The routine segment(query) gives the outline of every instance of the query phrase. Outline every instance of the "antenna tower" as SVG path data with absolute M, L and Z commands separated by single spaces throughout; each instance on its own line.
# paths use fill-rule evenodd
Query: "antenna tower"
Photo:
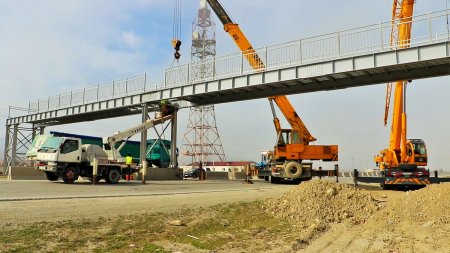
M 226 161 L 224 151 L 216 124 L 214 105 L 209 105 L 205 106 L 193 107 L 190 110 L 188 124 L 183 139 L 182 147 L 180 152 L 183 157 L 191 157 L 192 162 L 202 163 L 218 161 Z M 193 21 L 192 30 L 191 63 L 191 70 L 194 80 L 204 80 L 212 76 L 215 70 L 213 64 L 207 64 L 214 59 L 216 52 L 215 24 L 211 14 L 212 13 L 205 0 L 200 0 L 200 6 L 197 18 Z

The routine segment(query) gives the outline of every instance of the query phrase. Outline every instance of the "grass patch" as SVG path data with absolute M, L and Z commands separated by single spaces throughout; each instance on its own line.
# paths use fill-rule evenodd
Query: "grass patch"
M 0 245 L 2 245 L 2 252 L 29 252 L 33 251 L 50 252 L 69 252 L 73 251 L 84 252 L 170 252 L 162 246 L 161 242 L 172 244 L 191 245 L 197 249 L 213 250 L 240 249 L 245 253 L 249 242 L 253 244 L 251 251 L 262 251 L 275 248 L 285 242 L 275 242 L 268 244 L 274 237 L 283 238 L 287 242 L 295 242 L 296 228 L 284 220 L 277 220 L 266 213 L 261 209 L 262 202 L 256 202 L 221 205 L 206 209 L 202 208 L 188 209 L 174 213 L 156 213 L 141 215 L 131 215 L 94 219 L 82 219 L 70 221 L 36 223 L 19 227 L 6 227 L 0 228 Z M 168 223 L 173 220 L 182 220 L 183 226 L 175 226 Z

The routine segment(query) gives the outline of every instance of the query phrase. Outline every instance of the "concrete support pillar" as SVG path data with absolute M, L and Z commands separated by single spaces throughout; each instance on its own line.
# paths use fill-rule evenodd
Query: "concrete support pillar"
M 178 168 L 178 160 L 177 153 L 178 155 L 177 148 L 177 114 L 178 110 L 176 108 L 173 113 L 173 116 L 171 126 L 171 162 L 169 167 L 176 168 Z
M 142 169 L 142 184 L 145 184 L 145 179 L 147 167 L 146 159 L 147 141 L 147 130 L 141 132 L 141 136 L 140 155 L 140 161 Z M 148 118 L 148 105 L 146 104 L 142 104 L 142 122 L 145 122 Z
M 98 159 L 96 158 L 94 158 L 93 163 L 93 171 L 92 184 L 96 184 L 97 183 L 98 167 Z
M 141 165 L 144 160 L 145 160 L 146 156 L 147 142 L 147 130 L 141 132 L 141 136 L 140 155 L 140 159 Z M 142 123 L 144 123 L 148 118 L 148 105 L 146 104 L 142 104 Z
M 143 160 L 142 164 L 141 162 L 142 170 L 142 174 L 141 172 L 142 178 L 142 184 L 146 184 L 146 180 L 147 168 L 147 161 L 145 160 Z

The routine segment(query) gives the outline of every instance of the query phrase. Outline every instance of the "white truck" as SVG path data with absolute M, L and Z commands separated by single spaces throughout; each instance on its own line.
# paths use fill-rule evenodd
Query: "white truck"
M 98 162 L 98 168 L 96 181 L 103 179 L 108 183 L 113 184 L 117 183 L 124 176 L 138 171 L 135 165 L 126 165 L 124 160 L 119 152 L 127 140 L 134 135 L 164 122 L 172 118 L 172 114 L 151 119 L 137 126 L 115 134 L 111 136 L 103 138 L 103 147 L 91 144 L 86 144 L 82 145 L 81 139 L 77 138 L 65 137 L 46 136 L 45 141 L 41 142 L 36 142 L 41 146 L 37 147 L 31 147 L 31 149 L 37 150 L 33 159 L 35 162 L 36 169 L 45 172 L 47 179 L 51 181 L 55 181 L 62 178 L 65 183 L 72 183 L 76 181 L 79 176 L 88 178 L 94 181 L 94 157 Z M 116 142 L 123 141 L 122 145 L 116 148 Z

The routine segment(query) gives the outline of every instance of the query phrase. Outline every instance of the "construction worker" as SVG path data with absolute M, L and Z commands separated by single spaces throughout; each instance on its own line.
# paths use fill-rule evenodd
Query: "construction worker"
M 126 164 L 128 168 L 128 170 L 126 175 L 126 179 L 128 182 L 131 178 L 131 173 L 130 175 L 131 169 L 131 165 L 133 162 L 133 158 L 129 152 L 125 158 Z

